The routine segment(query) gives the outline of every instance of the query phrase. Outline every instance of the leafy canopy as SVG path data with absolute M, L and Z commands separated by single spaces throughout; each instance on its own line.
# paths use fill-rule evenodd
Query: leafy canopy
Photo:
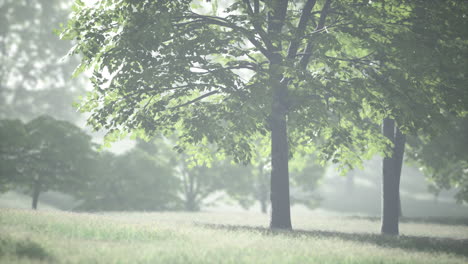
M 423 1 L 368 1 L 358 2 L 345 0 L 305 1 L 271 1 L 241 0 L 223 1 L 221 5 L 216 1 L 210 6 L 198 1 L 181 0 L 173 1 L 98 1 L 90 5 L 78 0 L 75 4 L 72 18 L 62 32 L 62 37 L 77 41 L 70 53 L 82 55 L 82 61 L 77 73 L 87 69 L 93 70 L 92 79 L 94 89 L 80 105 L 82 111 L 91 113 L 88 122 L 96 129 L 109 129 L 108 139 L 116 139 L 128 133 L 141 136 L 152 136 L 158 131 L 169 134 L 176 130 L 181 133 L 179 149 L 216 142 L 222 152 L 233 156 L 236 162 L 249 161 L 252 157 L 254 139 L 269 132 L 272 104 L 272 77 L 288 88 L 278 101 L 286 109 L 291 153 L 316 145 L 321 151 L 321 158 L 351 166 L 374 153 L 385 150 L 388 142 L 381 136 L 377 125 L 385 116 L 396 117 L 399 124 L 406 132 L 432 126 L 431 120 L 441 120 L 440 109 L 448 103 L 441 94 L 440 85 L 428 85 L 440 78 L 419 70 L 426 61 L 418 56 L 409 56 L 405 45 L 415 42 L 428 31 L 435 32 L 445 27 L 437 28 L 438 16 L 426 18 L 424 12 L 435 12 L 436 8 L 430 8 L 422 13 Z M 280 30 L 272 30 L 279 21 L 270 21 L 273 10 L 285 18 Z M 444 40 L 441 45 L 445 51 L 455 47 L 465 47 L 463 42 L 453 45 Z M 431 42 L 423 42 L 411 48 L 428 52 Z M 442 11 L 457 11 L 460 4 L 454 1 Z M 457 36 L 461 32 L 457 26 L 448 36 Z M 425 106 L 416 111 L 408 111 L 412 105 Z M 428 28 L 420 28 L 419 22 L 430 22 Z

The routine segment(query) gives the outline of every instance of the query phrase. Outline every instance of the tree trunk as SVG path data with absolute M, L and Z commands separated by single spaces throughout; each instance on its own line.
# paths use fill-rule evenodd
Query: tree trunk
M 292 229 L 290 213 L 289 181 L 288 166 L 289 152 L 287 134 L 287 83 L 282 83 L 283 75 L 281 68 L 283 58 L 281 54 L 282 47 L 280 36 L 287 12 L 288 0 L 276 0 L 271 2 L 271 9 L 268 15 L 268 34 L 273 47 L 270 47 L 271 56 L 269 59 L 269 70 L 270 86 L 272 93 L 272 98 L 270 122 L 271 130 L 271 164 L 272 168 L 271 175 L 271 187 L 270 191 L 271 207 L 271 215 L 270 228 L 275 229 Z
M 195 212 L 193 211 L 198 211 L 198 207 L 194 197 L 193 195 L 189 195 L 186 197 L 185 206 L 185 210 L 188 211 Z
M 186 211 L 198 211 L 198 209 L 199 209 L 197 204 L 196 199 L 197 194 L 195 190 L 195 180 L 193 174 L 188 174 L 187 177 L 189 182 L 188 183 L 188 188 L 184 191 L 186 191 L 185 196 L 186 197 L 185 202 L 185 207 Z
M 35 178 L 33 186 L 32 201 L 32 209 L 36 210 L 37 209 L 38 201 L 41 190 L 41 185 L 40 181 L 38 177 Z
M 273 109 L 272 117 L 271 144 L 272 165 L 271 178 L 271 193 L 270 193 L 272 209 L 270 227 L 274 228 L 291 229 L 290 208 L 289 185 L 288 162 L 288 143 L 287 139 L 286 116 L 284 112 L 277 109 Z
M 260 201 L 261 209 L 261 213 L 266 214 L 267 212 L 267 201 L 265 199 L 261 199 Z
M 287 107 L 285 101 L 287 94 L 287 86 L 281 85 L 279 78 L 273 74 L 272 87 L 272 96 L 271 129 L 271 164 L 272 168 L 271 175 L 271 188 L 270 192 L 271 204 L 271 217 L 270 228 L 292 229 L 290 214 L 289 179 L 288 166 L 289 153 L 287 135 L 287 121 L 286 123 Z M 277 69 L 277 65 L 271 62 L 271 66 L 273 72 Z
M 405 135 L 401 133 L 400 129 L 396 125 L 395 132 L 395 145 L 394 150 L 396 161 L 396 167 L 398 175 L 398 183 L 400 183 L 401 176 L 402 170 L 404 153 L 405 149 L 406 137 Z M 400 188 L 398 188 L 398 192 L 399 212 L 399 217 L 403 217 L 403 212 L 401 204 Z
M 401 209 L 399 190 L 401 170 L 403 162 L 403 157 L 405 141 L 405 137 L 396 126 L 394 119 L 386 118 L 383 122 L 383 135 L 389 139 L 394 145 L 392 149 L 391 157 L 384 157 L 383 162 L 382 197 L 382 222 L 381 233 L 388 235 L 399 235 L 399 225 L 400 207 Z

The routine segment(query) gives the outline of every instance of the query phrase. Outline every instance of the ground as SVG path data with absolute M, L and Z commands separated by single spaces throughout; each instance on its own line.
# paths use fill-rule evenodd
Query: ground
M 293 214 L 294 232 L 267 230 L 268 216 L 254 213 L 237 212 L 233 213 L 219 212 L 184 213 L 169 212 L 153 213 L 77 213 L 58 211 L 34 211 L 23 209 L 0 209 L 0 263 L 426 263 L 468 263 L 468 221 L 464 219 L 407 219 L 402 221 L 400 238 L 383 237 L 378 234 L 379 223 L 377 218 L 324 215 L 312 212 Z

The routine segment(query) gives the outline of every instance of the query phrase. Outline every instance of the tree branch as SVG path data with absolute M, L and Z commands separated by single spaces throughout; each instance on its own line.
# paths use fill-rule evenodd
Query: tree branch
M 330 8 L 331 0 L 326 0 L 326 1 L 322 9 L 318 24 L 316 30 L 317 31 L 321 31 L 324 29 L 325 25 L 326 18 L 328 14 L 328 9 Z M 310 38 L 305 49 L 303 53 L 305 54 L 300 61 L 300 66 L 304 69 L 306 68 L 311 56 L 312 51 L 313 47 L 313 40 L 314 39 Z
M 311 16 L 311 12 L 316 3 L 316 0 L 308 0 L 304 6 L 296 31 L 294 39 L 291 41 L 288 50 L 287 58 L 289 59 L 293 59 L 296 55 L 300 44 L 300 41 L 304 35 L 308 20 L 309 20 Z
M 191 104 L 201 100 L 212 95 L 219 93 L 219 91 L 217 90 L 213 91 L 212 91 L 198 97 L 185 103 L 169 108 L 172 109 L 177 109 Z
M 272 57 L 272 53 L 259 42 L 251 32 L 244 28 L 238 26 L 234 24 L 226 19 L 219 17 L 201 15 L 193 12 L 189 12 L 193 15 L 182 17 L 187 19 L 196 18 L 196 20 L 193 20 L 192 23 L 205 23 L 214 25 L 218 25 L 224 27 L 237 31 L 241 33 L 260 51 L 265 57 L 270 58 Z M 188 21 L 184 23 L 189 23 Z
M 288 0 L 278 0 L 274 1 L 269 1 L 276 4 L 276 6 L 275 6 L 270 7 L 270 10 L 274 10 L 268 14 L 268 30 L 269 32 L 276 31 L 280 30 L 282 27 L 284 23 L 284 21 L 286 17 L 288 2 Z
M 257 14 L 259 13 L 260 6 L 259 1 L 260 0 L 254 0 L 254 13 Z
M 251 7 L 250 0 L 243 0 L 246 5 L 247 8 L 247 12 L 251 19 L 252 24 L 254 28 L 259 35 L 262 40 L 265 44 L 267 49 L 271 51 L 274 49 L 273 45 L 260 23 L 258 23 L 258 21 L 257 16 L 258 12 L 255 12 Z

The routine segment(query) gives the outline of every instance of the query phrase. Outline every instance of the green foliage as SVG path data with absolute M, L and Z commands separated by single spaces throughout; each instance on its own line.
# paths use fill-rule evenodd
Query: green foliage
M 31 188 L 34 182 L 39 182 L 42 191 L 53 190 L 72 191 L 78 188 L 89 174 L 95 158 L 90 136 L 85 133 L 79 128 L 69 122 L 57 120 L 49 116 L 41 116 L 25 124 L 17 120 L 0 120 L 0 133 L 2 140 L 0 147 L 0 163 L 2 167 L 0 177 L 0 182 L 15 186 Z
M 380 124 L 383 118 L 393 118 L 404 133 L 434 134 L 448 123 L 443 113 L 453 113 L 458 116 L 466 116 L 468 99 L 466 74 L 468 45 L 467 5 L 462 1 L 367 1 L 359 2 L 347 0 L 327 1 L 229 1 L 221 6 L 214 2 L 211 8 L 198 1 L 100 1 L 91 6 L 77 1 L 70 21 L 62 31 L 62 37 L 77 41 L 70 53 L 83 56 L 79 70 L 92 69 L 93 91 L 81 102 L 80 110 L 91 113 L 88 122 L 96 129 L 109 129 L 109 138 L 116 139 L 123 135 L 144 133 L 148 137 L 158 134 L 171 135 L 175 130 L 180 135 L 177 148 L 181 152 L 196 153 L 196 158 L 210 162 L 208 144 L 216 143 L 221 156 L 230 155 L 236 163 L 249 163 L 255 158 L 255 139 L 269 134 L 274 120 L 273 107 L 285 112 L 291 157 L 296 152 L 316 150 L 323 165 L 328 160 L 340 164 L 342 171 L 355 166 L 376 153 L 388 155 L 391 144 L 381 135 Z M 285 14 L 284 22 L 271 19 L 276 14 Z M 309 13 L 305 12 L 306 3 L 313 3 Z M 280 85 L 282 95 L 274 93 Z
M 174 176 L 172 170 L 167 161 L 161 160 L 149 155 L 145 152 L 138 149 L 133 149 L 123 154 L 117 155 L 107 152 L 100 152 L 97 161 L 96 166 L 93 171 L 93 175 L 89 178 L 87 187 L 77 195 L 82 201 L 79 210 L 98 211 L 141 211 L 172 210 L 181 208 L 181 202 L 177 195 L 178 181 Z
M 459 119 L 449 115 L 450 125 L 437 135 L 433 136 L 425 136 L 413 137 L 408 140 L 409 149 L 408 154 L 409 160 L 420 166 L 423 172 L 428 178 L 436 195 L 440 190 L 454 188 L 458 191 L 456 197 L 459 202 L 468 203 L 468 150 L 466 146 L 468 146 L 468 140 L 466 136 L 468 133 L 468 118 Z
M 176 130 L 181 133 L 179 145 L 181 150 L 206 142 L 215 142 L 224 153 L 233 156 L 235 162 L 248 162 L 253 156 L 252 138 L 269 131 L 269 114 L 271 106 L 271 92 L 268 74 L 268 61 L 271 57 L 255 39 L 256 27 L 250 17 L 246 16 L 244 4 L 240 1 L 234 2 L 221 17 L 212 17 L 205 15 L 202 10 L 192 8 L 189 1 L 154 2 L 144 1 L 137 3 L 125 1 L 109 6 L 104 1 L 91 6 L 77 4 L 72 18 L 62 33 L 62 37 L 78 41 L 71 53 L 83 55 L 82 66 L 94 70 L 92 79 L 95 90 L 81 103 L 80 110 L 92 113 L 88 121 L 95 129 L 109 129 L 113 132 L 125 133 L 143 129 L 150 136 L 160 131 L 167 135 Z M 347 160 L 352 163 L 359 159 L 359 152 L 368 152 L 369 141 L 380 146 L 384 145 L 377 129 L 370 125 L 350 126 L 356 123 L 368 124 L 359 110 L 361 98 L 366 91 L 329 79 L 331 75 L 342 76 L 341 72 L 348 71 L 353 82 L 364 81 L 365 76 L 350 65 L 332 64 L 326 51 L 350 50 L 354 42 L 339 41 L 336 35 L 317 34 L 317 49 L 313 51 L 314 61 L 307 69 L 287 60 L 278 68 L 291 82 L 288 96 L 290 132 L 291 142 L 304 138 L 310 142 L 318 138 L 325 138 L 322 149 L 325 159 Z M 299 18 L 299 12 L 292 12 L 286 27 L 292 27 Z M 284 35 L 278 36 L 282 43 L 291 39 L 291 31 L 285 30 Z M 269 5 L 261 4 L 260 16 L 266 15 Z M 314 26 L 310 25 L 306 31 L 311 34 Z M 250 41 L 253 47 L 245 46 L 246 41 Z M 372 133 L 363 133 L 371 128 Z M 321 136 L 328 131 L 330 136 Z M 348 103 L 350 97 L 356 101 Z

